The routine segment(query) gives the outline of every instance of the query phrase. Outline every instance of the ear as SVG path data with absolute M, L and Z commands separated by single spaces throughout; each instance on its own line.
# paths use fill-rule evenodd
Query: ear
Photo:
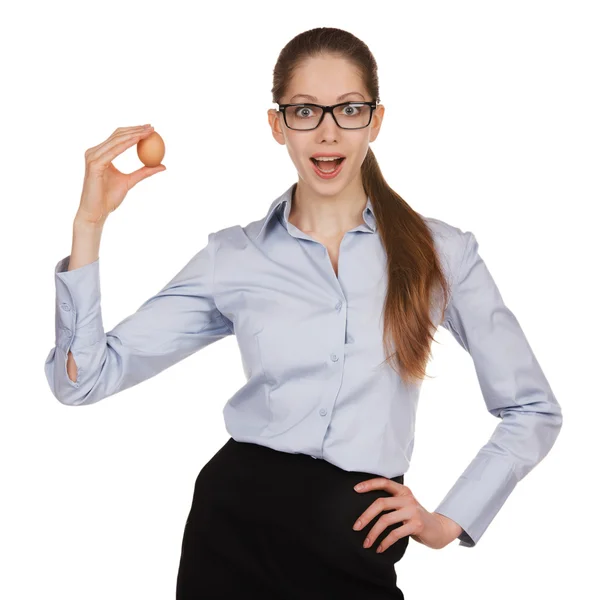
M 370 128 L 370 136 L 369 138 L 370 142 L 375 141 L 379 134 L 384 115 L 385 109 L 384 105 L 378 104 L 373 113 Z
M 271 128 L 273 137 L 280 145 L 285 145 L 285 138 L 283 132 L 283 127 L 285 127 L 283 120 L 283 115 L 274 109 L 268 109 L 268 118 L 269 124 Z

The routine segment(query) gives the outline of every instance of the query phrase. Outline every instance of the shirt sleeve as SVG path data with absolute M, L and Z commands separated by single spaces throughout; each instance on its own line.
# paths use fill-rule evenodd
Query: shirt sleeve
M 45 374 L 52 393 L 62 403 L 70 406 L 92 404 L 150 378 L 201 349 L 233 333 L 230 323 L 216 307 L 213 295 L 215 233 L 209 233 L 207 244 L 157 293 L 142 304 L 137 310 L 106 333 L 103 327 L 99 273 L 99 260 L 68 272 L 70 255 L 60 260 L 55 267 L 56 304 L 55 309 L 55 345 L 48 354 L 45 364 Z M 77 367 L 77 381 L 73 382 L 67 375 L 67 361 L 69 349 L 73 354 Z
M 450 517 L 462 527 L 459 546 L 474 547 L 520 480 L 526 475 L 548 454 L 558 435 L 562 425 L 562 411 L 515 316 L 505 304 L 489 271 L 478 251 L 478 243 L 472 232 L 460 231 L 462 258 L 452 289 L 443 325 L 471 356 L 487 409 L 493 416 L 501 419 L 488 442 L 482 447 L 434 512 Z

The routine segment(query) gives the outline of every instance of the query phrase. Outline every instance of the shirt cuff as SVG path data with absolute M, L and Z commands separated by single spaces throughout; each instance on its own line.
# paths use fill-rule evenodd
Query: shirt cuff
M 472 462 L 439 505 L 434 511 L 450 518 L 456 522 L 464 529 L 458 537 L 461 546 L 474 547 L 477 543 L 516 486 L 518 482 L 511 463 L 504 458 L 497 456 L 480 454 Z
M 104 330 L 100 302 L 101 296 L 99 274 L 99 259 L 93 262 L 68 272 L 70 255 L 61 259 L 55 266 L 56 307 L 55 312 L 55 345 L 59 347 L 67 354 L 70 349 L 75 350 L 90 346 L 104 339 Z

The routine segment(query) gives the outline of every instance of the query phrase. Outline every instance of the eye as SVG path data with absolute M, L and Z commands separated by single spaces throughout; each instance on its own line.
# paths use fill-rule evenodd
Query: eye
M 360 114 L 362 110 L 363 106 L 361 105 L 352 104 L 348 104 L 343 107 L 344 114 L 347 116 L 354 116 Z M 347 109 L 352 109 L 348 112 L 347 113 Z
M 295 116 L 298 117 L 302 118 L 306 118 L 312 116 L 307 112 L 312 112 L 312 110 L 309 105 L 302 105 L 304 106 L 297 107 L 294 112 Z

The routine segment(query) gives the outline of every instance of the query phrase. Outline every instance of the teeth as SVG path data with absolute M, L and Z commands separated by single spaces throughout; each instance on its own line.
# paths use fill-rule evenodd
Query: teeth
M 342 157 L 314 157 L 314 160 L 323 161 L 332 161 L 337 160 L 340 158 L 344 158 Z

